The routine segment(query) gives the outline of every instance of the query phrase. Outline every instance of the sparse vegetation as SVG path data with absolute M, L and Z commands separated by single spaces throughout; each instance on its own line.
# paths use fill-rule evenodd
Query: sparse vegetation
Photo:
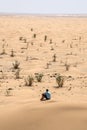
M 1 55 L 5 55 L 6 53 L 5 48 L 5 44 L 2 45 L 2 50 Z
M 52 44 L 52 39 L 50 39 L 50 44 Z
M 7 96 L 11 96 L 11 90 L 13 90 L 9 88 L 7 89 L 6 90 L 5 96 L 6 95 Z
M 62 43 L 65 43 L 65 40 L 62 40 Z
M 0 72 L 0 79 L 5 79 L 6 76 L 5 75 L 2 69 Z
M 72 48 L 72 44 L 70 44 L 70 48 Z
M 79 40 L 80 42 L 82 38 L 80 37 L 82 36 L 79 36 Z
M 27 50 L 29 46 L 29 42 L 27 42 L 26 48 Z
M 10 56 L 13 57 L 14 57 L 14 52 L 12 48 Z
M 65 64 L 66 71 L 69 71 L 70 67 L 70 65 L 66 63 Z
M 64 77 L 59 74 L 56 76 L 56 81 L 58 85 L 58 87 L 63 87 L 64 83 Z
M 1 54 L 2 55 L 6 54 L 5 49 L 3 47 Z
M 23 37 L 19 37 L 20 42 L 22 39 L 23 41 Z
M 52 45 L 51 48 L 52 52 L 54 49 Z
M 36 78 L 38 82 L 41 82 L 43 77 L 43 74 L 42 73 L 38 73 L 35 75 L 35 79 Z
M 49 65 L 51 64 L 47 63 L 46 65 L 46 69 L 49 69 Z
M 25 80 L 25 86 L 32 86 L 33 84 L 34 78 L 33 77 L 29 75 Z
M 33 31 L 33 28 L 31 28 L 31 31 Z
M 33 38 L 36 38 L 36 34 L 35 35 L 34 33 Z
M 23 40 L 24 43 L 27 43 L 27 39 L 25 37 Z
M 53 62 L 56 62 L 56 54 L 54 54 L 53 57 Z
M 26 57 L 26 61 L 28 61 L 29 57 L 27 55 Z
M 44 42 L 48 41 L 47 40 L 47 35 L 45 35 L 44 38 Z
M 23 37 L 19 37 L 19 40 L 25 42 L 23 43 L 27 43 L 27 39 Z
M 19 69 L 19 67 L 20 63 L 16 60 L 13 64 L 13 69 Z
M 15 78 L 18 79 L 20 78 L 20 69 L 17 69 L 16 73 L 15 71 Z
M 25 18 L 24 22 L 20 21 L 24 19 L 18 19 L 13 19 L 15 24 L 18 26 L 16 28 L 11 24 L 12 26 L 8 34 L 8 27 L 4 26 L 3 20 L 1 18 L 1 23 L 3 28 L 1 28 L 0 33 L 1 33 L 0 40 L 0 91 L 1 101 L 4 93 L 4 96 L 9 96 L 8 99 L 12 94 L 13 96 L 13 91 L 15 94 L 19 91 L 21 91 L 19 95 L 26 94 L 28 88 L 29 89 L 30 89 L 29 95 L 30 93 L 30 100 L 33 96 L 33 92 L 35 91 L 38 93 L 34 96 L 37 96 L 38 99 L 44 91 L 46 89 L 52 90 L 53 98 L 56 98 L 58 93 L 54 88 L 52 88 L 53 84 L 56 85 L 57 90 L 59 87 L 61 90 L 64 86 L 64 88 L 61 92 L 60 97 L 62 94 L 65 98 L 65 92 L 67 92 L 71 91 L 70 93 L 71 97 L 74 93 L 74 88 L 77 94 L 78 89 L 76 89 L 78 86 L 79 90 L 81 86 L 84 92 L 86 87 L 87 89 L 87 76 L 86 72 L 87 56 L 86 58 L 87 50 L 87 44 L 86 31 L 84 26 L 80 29 L 80 24 L 77 28 L 77 22 L 79 20 L 76 20 L 68 25 L 68 22 L 65 18 L 65 22 L 59 23 L 62 22 L 57 19 L 55 20 L 47 18 L 47 22 L 46 19 L 41 20 L 38 17 L 36 21 L 32 21 L 36 19 Z M 71 26 L 71 24 L 76 27 L 76 31 Z M 6 19 L 6 23 L 8 26 L 9 19 Z M 17 29 L 20 23 L 21 28 Z M 14 91 L 10 89 L 11 86 L 14 90 Z M 24 87 L 26 87 L 24 91 L 22 91 Z M 43 24 L 45 28 L 41 27 Z M 13 97 L 11 100 L 14 101 Z M 30 20 L 31 21 L 29 23 L 28 20 Z M 17 20 L 19 22 L 17 25 Z M 46 25 L 49 23 L 51 25 Z M 86 22 L 83 24 L 86 25 Z M 8 103 L 10 102 L 7 99 Z M 55 23 L 55 28 L 54 26 Z M 12 31 L 15 30 L 14 32 Z M 83 32 L 80 31 L 82 30 Z M 37 72 L 39 73 L 34 73 Z M 32 86 L 34 87 L 29 87 Z M 84 94 L 87 92 L 83 93 Z
M 34 45 L 33 41 L 32 43 L 31 41 L 31 45 Z

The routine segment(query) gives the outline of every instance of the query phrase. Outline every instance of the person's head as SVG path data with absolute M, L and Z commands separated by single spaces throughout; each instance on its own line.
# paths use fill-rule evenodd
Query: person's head
M 46 93 L 47 92 L 50 90 L 46 89 Z

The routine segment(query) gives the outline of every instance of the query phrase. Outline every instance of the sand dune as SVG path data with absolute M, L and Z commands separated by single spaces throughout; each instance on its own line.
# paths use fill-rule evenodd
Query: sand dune
M 0 130 L 59 130 L 87 130 L 87 17 L 58 17 L 24 16 L 0 16 Z M 40 102 L 41 95 L 47 88 L 51 91 L 52 95 L 51 101 L 45 102 Z M 58 85 L 56 81 L 56 74 L 61 74 L 64 78 L 64 84 L 62 88 L 58 88 Z M 28 75 L 32 75 L 34 79 L 33 85 L 30 87 L 25 85 L 25 80 Z M 15 60 L 17 60 L 19 64 L 20 71 L 18 79 L 16 76 L 17 70 L 13 69 Z M 44 75 L 41 83 L 37 82 L 35 75 L 37 73 L 41 73 Z M 67 71 L 66 65 L 70 65 Z M 56 55 L 56 60 L 53 59 L 54 55 Z M 14 56 L 11 54 L 14 53 Z
M 56 104 L 49 101 L 50 102 L 44 103 L 38 103 L 37 105 L 30 107 L 30 105 L 29 104 L 21 107 L 16 108 L 12 110 L 9 110 L 12 108 L 9 108 L 8 113 L 4 115 L 4 113 L 3 112 L 3 116 L 4 117 L 0 116 L 0 130 L 29 130 L 27 129 L 34 130 L 45 130 L 54 130 L 52 129 L 59 130 L 57 129 L 64 130 L 86 130 L 87 128 L 87 105 L 82 104 L 76 105 L 78 104 L 69 105 L 71 104 L 62 104 L 58 103 Z

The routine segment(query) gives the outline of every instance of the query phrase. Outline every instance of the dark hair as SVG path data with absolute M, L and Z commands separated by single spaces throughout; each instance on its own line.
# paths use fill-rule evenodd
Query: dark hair
M 46 89 L 47 92 L 50 90 Z

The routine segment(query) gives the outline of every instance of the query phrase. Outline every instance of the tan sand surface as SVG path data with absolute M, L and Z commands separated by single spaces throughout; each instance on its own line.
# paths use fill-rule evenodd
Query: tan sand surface
M 0 130 L 59 130 L 87 130 L 87 17 L 59 17 L 25 16 L 0 16 Z M 52 95 L 51 101 L 41 102 L 40 99 L 41 95 L 47 88 L 51 91 Z M 65 79 L 63 88 L 58 88 L 55 77 L 56 74 L 61 74 Z M 15 78 L 15 70 L 13 70 L 13 63 L 17 60 L 20 64 L 20 78 L 18 79 Z M 34 78 L 34 82 L 31 88 L 25 85 L 25 80 L 28 75 L 32 75 Z M 42 83 L 37 82 L 35 77 L 35 73 L 43 73 Z M 68 71 L 66 71 L 65 63 L 71 66 Z M 56 62 L 53 62 L 53 57 L 56 53 Z M 10 57 L 13 48 L 14 53 L 14 57 Z M 45 34 L 48 40 L 44 41 Z M 36 38 L 33 38 L 34 34 L 36 34 Z M 21 36 L 24 40 L 20 40 Z M 13 90 L 8 91 L 9 88 Z M 48 63 L 48 68 L 46 67 Z
M 34 104 L 33 102 L 31 107 L 28 103 L 28 105 L 20 106 L 21 107 L 10 106 L 10 108 L 6 107 L 6 109 L 4 113 L 2 114 L 0 114 L 0 129 L 3 130 L 29 130 L 27 129 L 34 130 L 41 130 L 39 129 L 46 130 L 54 130 L 52 129 L 58 130 L 56 129 L 65 130 L 86 130 L 87 128 L 87 105 L 83 104 L 78 104 L 80 105 L 74 104 L 63 104 L 57 103 L 57 104 L 50 101 L 46 103 L 40 103 Z

